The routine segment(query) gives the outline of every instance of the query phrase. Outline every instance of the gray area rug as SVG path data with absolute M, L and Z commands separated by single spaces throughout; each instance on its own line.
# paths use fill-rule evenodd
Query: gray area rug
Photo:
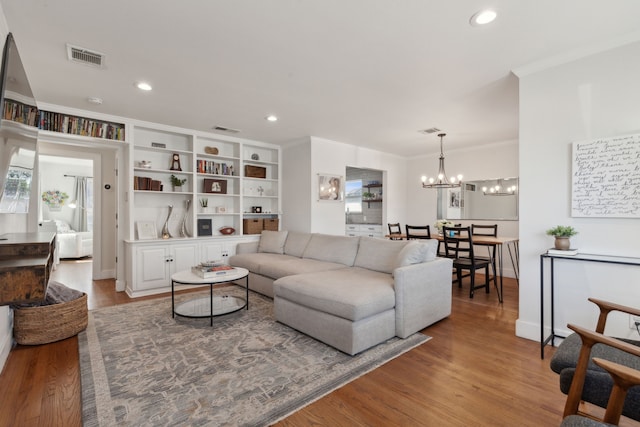
M 127 304 L 90 311 L 88 328 L 78 336 L 79 340 L 83 409 L 83 425 L 88 426 L 262 426 L 272 424 L 334 390 L 428 340 L 427 336 L 418 333 L 404 340 L 395 338 L 353 357 L 343 353 L 275 321 L 272 312 L 272 300 L 251 292 L 249 311 L 244 310 L 215 319 L 212 328 L 208 319 L 171 318 L 171 297 Z M 234 285 L 216 290 L 228 295 L 243 296 L 244 290 Z M 177 296 L 176 301 L 183 301 L 205 293 L 200 292 Z

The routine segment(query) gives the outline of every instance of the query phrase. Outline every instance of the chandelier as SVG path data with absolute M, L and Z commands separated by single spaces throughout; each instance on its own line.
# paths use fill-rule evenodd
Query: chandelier
M 447 177 L 445 171 L 444 163 L 443 146 L 443 137 L 447 135 L 445 133 L 441 133 L 437 135 L 440 137 L 440 146 L 439 169 L 438 173 L 437 178 L 427 178 L 426 176 L 422 176 L 422 188 L 455 188 L 461 186 L 462 175 L 458 175 L 457 177 L 453 176 L 449 179 Z
M 497 185 L 488 188 L 486 187 L 482 187 L 483 194 L 487 196 L 509 196 L 514 195 L 517 189 L 516 185 L 509 186 L 506 188 L 504 188 L 502 179 L 499 179 Z

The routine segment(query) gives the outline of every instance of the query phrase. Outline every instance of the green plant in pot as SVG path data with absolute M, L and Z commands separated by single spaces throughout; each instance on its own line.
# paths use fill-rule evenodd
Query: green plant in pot
M 173 188 L 173 191 L 181 191 L 181 189 L 182 185 L 186 183 L 187 179 L 181 179 L 172 174 L 170 177 L 171 184 Z
M 570 249 L 570 237 L 571 237 L 579 233 L 573 227 L 569 226 L 561 226 L 559 225 L 546 231 L 546 234 L 555 237 L 555 248 L 561 250 L 566 250 Z
M 362 195 L 363 199 L 366 200 L 371 200 L 375 198 L 375 195 L 373 193 L 369 192 L 364 192 Z

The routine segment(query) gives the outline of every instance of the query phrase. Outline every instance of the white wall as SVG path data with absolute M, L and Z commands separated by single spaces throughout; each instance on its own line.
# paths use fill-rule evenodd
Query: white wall
M 469 181 L 491 179 L 507 177 L 515 177 L 519 176 L 518 157 L 518 141 L 514 140 L 483 145 L 475 148 L 460 150 L 447 150 L 445 138 L 444 154 L 446 171 L 448 175 L 463 174 L 463 181 Z M 421 176 L 435 176 L 438 171 L 439 152 L 434 154 L 408 159 L 406 176 L 407 174 L 406 197 L 407 203 L 406 218 L 399 218 L 399 222 L 417 225 L 429 225 L 433 228 L 437 219 L 437 189 L 422 189 Z M 518 237 L 518 221 L 461 220 L 456 222 L 468 227 L 471 223 L 482 224 L 498 224 L 498 236 Z M 508 277 L 516 277 L 506 248 L 503 253 L 504 275 Z
M 335 174 L 345 177 L 346 166 L 374 169 L 384 171 L 385 180 L 384 184 L 385 204 L 382 223 L 386 226 L 387 218 L 405 217 L 406 198 L 404 188 L 406 183 L 405 178 L 406 159 L 390 154 L 316 137 L 311 137 L 283 149 L 283 206 L 285 227 L 292 230 L 342 235 L 345 233 L 345 202 L 319 201 L 317 197 L 318 191 L 318 174 Z
M 516 335 L 536 340 L 540 339 L 540 288 L 539 255 L 553 244 L 551 237 L 545 235 L 545 230 L 556 225 L 572 225 L 581 233 L 572 239 L 572 245 L 585 253 L 614 254 L 640 257 L 640 219 L 570 218 L 571 170 L 571 142 L 640 132 L 640 86 L 637 81 L 640 74 L 640 43 L 634 43 L 549 69 L 520 76 L 520 253 L 521 257 L 520 310 L 516 328 Z M 597 315 L 593 305 L 587 302 L 587 297 L 595 297 L 637 307 L 640 307 L 640 268 L 635 267 L 566 261 L 556 263 L 556 327 L 567 333 L 566 324 L 570 322 L 594 328 Z M 631 337 L 627 316 L 618 315 L 606 332 Z M 549 324 L 549 311 L 545 323 Z
M 282 156 L 283 162 L 281 176 L 282 174 L 282 187 L 283 191 L 282 200 L 282 205 L 283 211 L 281 229 L 296 231 L 306 232 L 311 229 L 311 206 L 309 194 L 309 190 L 311 187 L 311 148 L 310 139 L 308 137 L 290 144 L 282 149 Z

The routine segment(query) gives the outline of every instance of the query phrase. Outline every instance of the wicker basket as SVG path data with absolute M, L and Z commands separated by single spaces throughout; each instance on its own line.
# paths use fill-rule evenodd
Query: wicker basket
M 17 343 L 24 345 L 34 345 L 50 343 L 74 336 L 86 328 L 88 321 L 87 296 L 84 292 L 81 297 L 71 301 L 55 304 L 33 307 L 15 307 L 14 312 L 14 337 Z
M 262 221 L 264 221 L 263 229 L 265 230 L 278 231 L 279 227 L 279 219 L 275 218 L 266 218 Z
M 258 218 L 256 219 L 243 219 L 243 234 L 260 234 L 263 229 L 263 223 L 262 219 Z

